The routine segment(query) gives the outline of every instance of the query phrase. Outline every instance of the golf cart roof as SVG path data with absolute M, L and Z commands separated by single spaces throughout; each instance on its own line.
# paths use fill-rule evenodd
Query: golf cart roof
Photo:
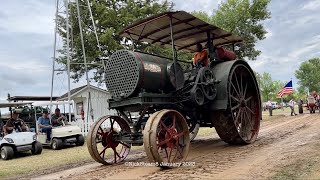
M 147 43 L 169 46 L 171 47 L 171 42 L 170 17 L 172 17 L 173 36 L 175 47 L 176 45 L 177 50 L 187 50 L 192 52 L 196 52 L 196 43 L 207 43 L 207 33 L 209 30 L 213 39 L 213 44 L 216 46 L 221 46 L 234 43 L 241 42 L 242 38 L 225 31 L 215 25 L 209 24 L 188 13 L 184 11 L 176 11 L 174 12 L 167 12 L 155 15 L 132 24 L 124 29 L 119 33 L 120 36 L 139 41 L 149 42 Z
M 15 107 L 21 106 L 24 105 L 30 105 L 34 102 L 11 102 L 7 103 L 0 103 L 0 108 Z
M 50 101 L 51 97 L 49 96 L 14 96 L 7 99 L 10 101 Z M 55 100 L 59 97 L 52 97 L 52 100 Z
M 35 103 L 34 106 L 44 106 L 57 105 L 61 105 L 70 104 L 68 102 L 62 101 L 58 101 L 60 102 L 54 102 L 40 103 Z M 71 105 L 73 103 L 71 102 L 70 102 Z

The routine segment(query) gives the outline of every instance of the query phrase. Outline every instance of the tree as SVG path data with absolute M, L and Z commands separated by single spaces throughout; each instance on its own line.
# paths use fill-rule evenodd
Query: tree
M 262 98 L 263 101 L 267 101 L 267 100 L 271 99 L 271 98 L 273 94 L 276 90 L 274 84 L 273 80 L 272 82 L 271 74 L 267 73 L 264 72 L 262 75 L 258 75 L 259 78 L 258 82 L 260 82 L 260 87 Z
M 194 15 L 227 31 L 238 35 L 244 39 L 244 42 L 241 49 L 236 52 L 239 58 L 247 58 L 250 60 L 255 60 L 260 55 L 261 51 L 255 49 L 255 45 L 258 40 L 264 40 L 267 32 L 264 27 L 262 23 L 265 20 L 270 18 L 272 14 L 268 11 L 267 7 L 270 1 L 271 0 L 228 0 L 222 4 L 216 12 L 216 14 L 210 17 L 209 15 L 202 11 L 198 12 L 193 12 Z
M 320 80 L 319 82 L 320 76 L 319 72 L 320 66 L 320 58 L 314 58 L 302 63 L 299 68 L 300 69 L 296 70 L 295 75 L 298 80 L 298 83 L 303 90 L 305 90 L 305 88 L 307 88 L 309 92 L 316 91 L 318 92 L 320 89 Z
M 166 11 L 172 8 L 172 4 L 167 1 L 153 0 L 94 0 L 90 1 L 94 20 L 96 24 L 97 32 L 102 51 L 99 50 L 96 40 L 87 5 L 86 0 L 79 0 L 83 32 L 84 36 L 87 63 L 100 63 L 97 59 L 98 56 L 108 57 L 117 50 L 125 48 L 129 48 L 129 40 L 120 37 L 116 34 L 123 29 L 123 28 L 137 20 Z M 77 17 L 76 4 L 74 3 L 70 3 L 69 13 L 70 25 L 72 28 L 72 35 L 70 38 L 70 42 L 72 42 L 71 57 L 73 63 L 78 63 L 83 62 L 83 54 L 81 44 L 79 25 Z M 58 16 L 58 22 L 59 26 L 58 31 L 64 40 L 64 48 L 58 51 L 62 54 L 57 60 L 60 63 L 66 64 L 66 19 L 62 16 Z M 72 72 L 72 78 L 76 81 L 86 72 L 83 65 L 72 64 L 71 68 Z M 103 72 L 101 66 L 88 66 L 89 70 L 94 70 L 95 75 L 94 80 L 98 82 L 102 82 L 102 76 Z M 146 48 L 143 44 L 139 44 L 135 42 L 137 50 Z
M 262 75 L 256 72 L 253 73 L 255 74 L 259 87 L 260 87 L 262 100 L 265 101 L 271 100 L 276 101 L 279 99 L 278 94 L 279 90 L 284 87 L 285 83 L 281 81 L 277 80 L 272 80 L 271 74 L 269 73 L 264 72 Z

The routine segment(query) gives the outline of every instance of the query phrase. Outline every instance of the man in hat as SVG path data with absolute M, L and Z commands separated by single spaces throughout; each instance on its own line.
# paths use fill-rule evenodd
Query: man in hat
M 41 130 L 41 132 L 46 133 L 47 137 L 46 142 L 49 143 L 51 139 L 52 126 L 51 125 L 50 119 L 48 117 L 48 112 L 43 112 L 42 117 L 39 117 L 38 122 L 39 126 Z
M 25 123 L 22 119 L 19 118 L 19 114 L 18 113 L 14 111 L 11 118 L 9 119 L 4 127 L 4 134 L 9 134 L 13 132 L 14 130 L 20 132 L 26 132 L 28 129 L 27 125 Z
M 63 125 L 62 120 L 66 119 L 65 118 L 60 112 L 60 109 L 58 108 L 55 109 L 55 114 L 53 115 L 51 119 L 52 121 L 52 126 L 54 127 Z

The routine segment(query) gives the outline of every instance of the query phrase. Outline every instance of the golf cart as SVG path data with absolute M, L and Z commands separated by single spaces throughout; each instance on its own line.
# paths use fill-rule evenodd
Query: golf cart
M 41 132 L 38 122 L 37 124 L 37 128 L 38 138 L 40 142 L 41 142 L 43 146 L 51 147 L 52 149 L 57 150 L 61 149 L 65 145 L 70 144 L 74 144 L 78 146 L 82 146 L 84 143 L 84 137 L 81 132 L 81 128 L 80 127 L 69 124 L 68 125 L 68 120 L 65 116 L 61 121 L 61 126 L 53 127 L 52 130 L 50 142 L 46 141 L 47 137 L 45 132 Z M 66 102 L 51 102 L 53 103 L 49 103 L 38 105 L 36 106 L 50 106 L 55 105 L 57 106 L 66 104 Z M 51 121 L 51 117 L 50 116 L 50 122 L 53 122 Z M 40 117 L 36 117 L 37 120 Z
M 14 129 L 13 132 L 9 134 L 5 134 L 4 131 L 5 124 L 8 119 L 2 118 L 0 116 L 0 147 L 1 151 L 0 153 L 1 159 L 6 160 L 12 159 L 14 155 L 15 154 L 19 152 L 25 152 L 30 151 L 34 155 L 41 154 L 42 152 L 42 147 L 41 143 L 37 141 L 37 138 L 36 133 L 32 132 L 23 132 L 19 131 L 17 125 Z M 30 103 L 19 103 L 15 102 L 13 103 L 2 103 L 0 104 L 0 108 L 5 108 L 9 107 L 10 109 L 10 115 L 12 118 L 12 107 L 15 107 L 28 104 L 32 104 Z

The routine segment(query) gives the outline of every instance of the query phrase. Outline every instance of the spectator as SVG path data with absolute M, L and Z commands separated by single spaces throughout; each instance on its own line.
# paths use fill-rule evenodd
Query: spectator
M 272 116 L 272 112 L 273 108 L 272 104 L 270 100 L 269 99 L 266 105 L 268 108 L 269 112 L 269 116 Z
M 63 125 L 62 120 L 66 119 L 65 118 L 62 114 L 61 116 L 60 109 L 58 108 L 55 109 L 55 114 L 53 115 L 51 119 L 52 121 L 52 126 L 54 127 Z
M 299 114 L 302 114 L 303 112 L 303 100 L 301 98 L 298 105 L 299 107 Z
M 294 113 L 295 117 L 297 115 L 294 110 L 294 107 L 296 103 L 292 98 L 289 102 L 289 105 L 291 109 L 291 115 L 292 117 Z
M 13 112 L 12 116 L 7 122 L 3 129 L 4 130 L 4 134 L 9 134 L 13 132 L 14 130 L 20 132 L 26 132 L 28 129 L 27 125 L 25 124 L 23 120 L 19 118 L 19 114 L 17 112 Z
M 38 122 L 40 129 L 41 127 L 41 132 L 46 133 L 47 136 L 46 143 L 49 143 L 51 139 L 52 126 L 51 125 L 50 119 L 48 117 L 48 113 L 46 112 L 45 111 L 42 115 L 42 117 L 39 117 Z

